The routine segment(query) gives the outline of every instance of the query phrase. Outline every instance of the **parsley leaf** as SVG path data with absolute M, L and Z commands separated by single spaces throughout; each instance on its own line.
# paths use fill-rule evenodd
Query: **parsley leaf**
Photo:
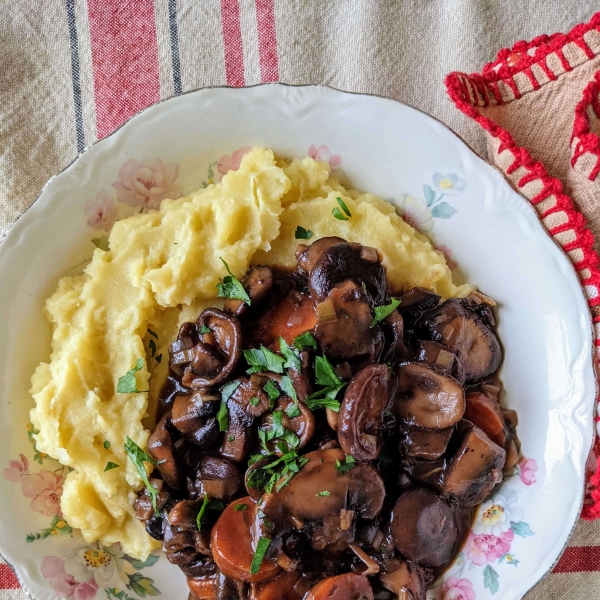
M 346 221 L 350 216 L 351 218 L 351 213 L 348 208 L 344 201 L 339 197 L 335 198 L 342 210 L 340 212 L 340 208 L 336 207 L 332 210 L 332 214 L 336 219 Z
M 107 440 L 105 440 L 103 444 L 103 446 L 105 449 L 109 449 L 111 445 L 109 441 Z
M 233 274 L 230 270 L 228 264 L 220 256 L 220 259 L 224 265 L 229 275 L 225 276 L 216 286 L 218 291 L 217 296 L 226 298 L 242 300 L 250 306 L 251 304 L 250 298 L 247 293 L 242 284 Z
M 202 334 L 206 334 L 211 333 L 211 332 L 210 328 L 203 324 L 200 328 L 199 333 Z
M 127 435 L 124 447 L 126 453 L 134 465 L 145 485 L 152 502 L 154 513 L 158 516 L 158 511 L 156 501 L 158 493 L 157 489 L 150 484 L 144 463 L 145 462 L 155 465 L 159 464 L 155 459 L 150 456 L 132 440 Z
M 283 364 L 286 360 L 279 356 L 267 348 L 262 345 L 259 349 L 242 350 L 245 358 L 250 367 L 247 371 L 248 374 L 263 371 L 271 371 L 275 373 L 282 374 L 283 372 Z
M 211 500 L 208 494 L 204 498 L 203 503 L 196 518 L 196 522 L 198 530 L 205 524 L 209 521 L 209 516 L 206 512 L 206 510 L 219 511 L 223 511 L 225 507 L 222 501 L 218 500 Z
M 281 336 L 279 337 L 280 351 L 285 359 L 283 366 L 283 368 L 293 368 L 300 372 L 301 372 L 301 363 L 296 351 L 291 347 L 287 343 Z
M 144 365 L 144 358 L 138 358 L 135 367 L 127 372 L 127 374 L 119 378 L 117 386 L 117 393 L 146 393 L 148 390 L 141 391 L 137 389 L 137 383 L 135 373 L 141 370 Z
M 304 239 L 308 240 L 309 239 L 313 236 L 313 232 L 304 228 L 298 225 L 295 231 L 295 239 Z
M 255 553 L 251 563 L 251 574 L 257 574 L 259 571 L 263 561 L 266 553 L 272 541 L 268 538 L 261 536 L 258 541 Z
M 330 492 L 326 490 L 320 492 L 315 495 L 317 497 L 328 497 L 330 496 Z
M 336 374 L 331 364 L 325 356 L 317 356 L 315 360 L 315 373 L 317 385 L 326 386 L 336 386 L 344 383 L 342 381 Z
M 249 403 L 253 406 L 258 406 L 259 402 L 260 404 L 260 399 L 257 397 L 252 397 L 251 399 L 250 397 Z
M 204 515 L 206 510 L 208 506 L 209 500 L 210 500 L 208 494 L 204 497 L 203 503 L 200 509 L 196 519 L 196 522 L 198 530 L 201 530 L 201 528 L 203 524 L 205 519 Z
M 247 510 L 248 506 L 247 504 L 243 503 L 237 503 L 234 508 L 234 511 L 243 511 Z
M 241 384 L 240 379 L 229 383 L 224 386 L 221 391 L 221 404 L 218 412 L 216 416 L 219 426 L 219 431 L 227 431 L 229 428 L 229 415 L 227 406 L 227 402 Z
M 370 326 L 373 327 L 378 323 L 383 320 L 388 316 L 400 305 L 401 301 L 395 298 L 392 298 L 390 304 L 385 305 L 373 308 L 374 318 Z
M 147 331 L 148 333 L 156 339 L 158 339 L 158 335 L 155 332 L 148 328 Z
M 309 409 L 314 410 L 320 408 L 329 408 L 339 413 L 340 403 L 336 398 L 338 394 L 347 384 L 341 380 L 335 372 L 332 365 L 325 356 L 320 357 L 318 355 L 315 360 L 315 368 L 316 384 L 323 387 L 307 397 L 306 402 Z
M 355 465 L 356 461 L 352 455 L 347 455 L 344 463 L 336 459 L 336 469 L 342 474 L 346 473 L 352 469 Z
M 314 410 L 320 408 L 329 408 L 335 412 L 339 412 L 341 404 L 338 400 L 327 398 L 315 398 L 315 399 L 308 397 L 307 400 L 307 405 L 310 410 Z
M 285 375 L 286 376 L 281 377 L 279 384 L 282 391 L 293 400 L 294 403 L 297 404 L 298 398 L 291 379 L 289 376 Z
M 120 467 L 118 466 L 121 466 L 117 464 L 112 462 L 108 461 L 106 466 L 104 470 L 104 472 Z
M 268 380 L 268 382 L 264 385 L 263 390 L 268 396 L 271 410 L 274 408 L 275 402 L 281 395 L 279 391 L 273 381 L 274 380 Z
M 307 349 L 305 348 L 317 349 L 317 344 L 316 340 L 312 334 L 308 331 L 303 333 L 296 337 L 293 341 L 293 346 L 300 351 Z

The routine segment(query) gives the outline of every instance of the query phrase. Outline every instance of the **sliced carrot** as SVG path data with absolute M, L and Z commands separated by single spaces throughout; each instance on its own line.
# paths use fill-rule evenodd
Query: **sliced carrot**
M 474 392 L 466 395 L 466 408 L 464 417 L 485 432 L 491 440 L 501 447 L 505 447 L 509 434 L 504 421 L 501 408 L 498 402 L 485 394 L 480 392 Z

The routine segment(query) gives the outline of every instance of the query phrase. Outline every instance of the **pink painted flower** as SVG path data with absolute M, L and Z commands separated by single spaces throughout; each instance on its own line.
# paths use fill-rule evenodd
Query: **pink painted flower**
M 102 229 L 107 232 L 111 230 L 116 220 L 117 214 L 117 209 L 112 199 L 106 190 L 102 190 L 96 197 L 87 201 L 83 208 L 83 211 L 86 217 L 86 221 L 89 226 L 95 229 Z
M 332 155 L 327 145 L 321 145 L 317 147 L 315 145 L 311 145 L 308 152 L 309 157 L 317 161 L 326 162 L 328 163 L 332 171 L 334 171 L 340 168 L 342 161 L 341 157 L 338 155 Z
M 456 269 L 458 265 L 452 258 L 452 252 L 447 246 L 443 245 L 435 246 L 435 249 L 441 252 L 444 256 L 447 264 L 450 270 Z
M 49 580 L 50 585 L 59 598 L 73 598 L 76 600 L 90 600 L 96 597 L 98 589 L 96 581 L 92 578 L 85 582 L 79 583 L 70 575 L 64 570 L 64 561 L 58 557 L 52 556 L 46 556 L 43 560 L 41 570 L 42 575 Z
M 520 468 L 520 478 L 523 483 L 528 486 L 536 482 L 536 474 L 538 470 L 537 462 L 533 459 L 529 458 L 523 458 L 519 464 Z
M 120 181 L 112 183 L 117 192 L 117 200 L 133 207 L 141 206 L 148 209 L 158 209 L 162 200 L 169 198 L 174 199 L 179 197 L 184 189 L 180 186 L 175 184 L 179 170 L 179 165 L 174 163 L 164 165 L 159 158 L 152 160 L 145 159 L 140 162 L 133 159 L 128 160 L 119 171 Z
M 484 534 L 476 535 L 471 531 L 465 545 L 464 551 L 471 562 L 478 566 L 483 566 L 500 558 L 510 551 L 510 543 L 514 538 L 514 532 L 510 529 L 506 532 L 502 533 L 499 537 L 489 534 Z
M 446 580 L 438 593 L 438 600 L 475 600 L 476 596 L 475 592 L 470 581 L 466 579 L 459 579 L 455 576 L 451 576 Z
M 23 454 L 19 454 L 19 460 L 9 460 L 9 467 L 4 470 L 4 474 L 5 478 L 13 482 L 17 482 L 21 480 L 26 473 L 28 469 L 28 460 Z
M 244 155 L 251 151 L 251 147 L 243 147 L 234 151 L 231 156 L 227 155 L 221 157 L 218 163 L 217 168 L 220 174 L 224 175 L 232 170 L 238 170 L 240 166 L 242 159 Z
M 30 507 L 34 510 L 48 516 L 52 516 L 57 515 L 62 516 L 60 505 L 60 498 L 63 491 L 64 477 L 50 471 L 44 470 L 38 473 L 28 474 L 23 477 L 21 481 L 23 494 L 27 497 L 32 499 Z

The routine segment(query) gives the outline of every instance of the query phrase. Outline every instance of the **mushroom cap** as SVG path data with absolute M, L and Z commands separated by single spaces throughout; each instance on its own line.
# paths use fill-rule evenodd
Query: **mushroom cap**
M 315 241 L 309 246 L 300 243 L 295 253 L 298 264 L 298 270 L 303 274 L 308 276 L 317 262 L 321 258 L 322 254 L 332 246 L 339 243 L 346 243 L 346 240 L 333 236 L 331 237 L 325 237 Z
M 211 499 L 218 499 L 227 502 L 237 493 L 242 484 L 242 476 L 239 470 L 233 462 L 224 458 L 216 456 L 205 455 L 200 458 L 194 483 L 195 488 L 200 498 L 207 494 Z
M 312 588 L 305 597 L 306 600 L 373 600 L 374 597 L 372 588 L 367 577 L 363 575 L 359 575 L 355 573 L 345 573 L 340 575 L 327 578 L 321 581 Z
M 384 304 L 387 296 L 387 281 L 385 269 L 378 259 L 374 262 L 363 258 L 363 245 L 352 243 L 342 242 L 331 246 L 323 252 L 311 271 L 309 277 L 309 287 L 312 298 L 317 302 L 323 302 L 334 287 L 348 280 L 352 281 L 359 287 L 364 287 L 368 294 L 371 306 L 378 306 Z
M 428 429 L 416 426 L 405 425 L 400 429 L 401 437 L 400 446 L 401 452 L 409 461 L 420 460 L 424 460 L 429 461 L 438 459 L 444 454 L 454 431 L 454 426 L 442 429 Z
M 357 373 L 350 382 L 346 391 L 340 408 L 337 431 L 340 444 L 345 453 L 351 455 L 358 460 L 375 460 L 379 454 L 381 447 L 381 428 L 383 421 L 383 416 L 388 407 L 396 389 L 397 380 L 391 374 L 387 366 L 379 364 L 370 364 Z
M 170 433 L 168 429 L 171 418 L 171 412 L 169 411 L 164 415 L 148 438 L 148 442 L 147 447 L 149 455 L 153 457 L 158 463 L 157 467 L 166 483 L 173 489 L 180 489 L 180 474 L 179 469 L 175 455 L 175 447 Z
M 270 267 L 266 266 L 256 265 L 250 269 L 242 279 L 241 282 L 249 297 L 251 302 L 251 308 L 254 309 L 259 306 L 266 300 L 273 285 L 273 274 Z M 228 298 L 225 302 L 223 307 L 223 311 L 231 314 L 238 318 L 243 318 L 250 311 L 250 306 L 242 300 Z
M 398 376 L 398 386 L 393 411 L 409 424 L 432 429 L 443 429 L 452 426 L 462 418 L 465 408 L 465 399 L 464 390 L 454 378 L 440 373 L 424 363 L 407 362 L 400 365 Z
M 458 534 L 458 530 L 453 508 L 447 502 L 434 492 L 421 487 L 413 487 L 402 493 L 393 508 L 392 515 L 391 530 L 395 546 L 399 552 L 409 560 L 428 567 L 436 568 L 448 562 L 452 557 L 455 550 Z
M 249 582 L 258 582 L 270 579 L 278 574 L 280 569 L 273 560 L 265 557 L 257 574 L 251 574 L 251 564 L 254 556 L 255 550 L 251 532 L 251 527 L 255 517 L 256 505 L 249 496 L 234 501 L 227 506 L 213 527 L 211 539 L 211 546 L 214 560 L 221 571 L 227 576 Z M 248 509 L 236 511 L 235 506 L 239 503 L 248 504 Z

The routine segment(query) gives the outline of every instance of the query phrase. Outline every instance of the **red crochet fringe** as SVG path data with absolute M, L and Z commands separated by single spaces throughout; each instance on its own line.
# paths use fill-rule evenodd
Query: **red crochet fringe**
M 533 181 L 540 181 L 543 189 L 530 199 L 543 223 L 553 213 L 561 213 L 561 225 L 547 229 L 571 259 L 578 273 L 591 309 L 595 326 L 600 330 L 600 261 L 593 248 L 595 239 L 585 224 L 585 218 L 577 209 L 572 199 L 564 193 L 562 183 L 549 175 L 543 164 L 533 159 L 527 150 L 517 145 L 510 134 L 491 119 L 481 113 L 480 107 L 507 103 L 539 88 L 595 56 L 594 52 L 585 41 L 586 34 L 592 30 L 600 31 L 600 11 L 587 23 L 578 25 L 568 34 L 557 33 L 537 37 L 530 42 L 519 41 L 512 48 L 500 50 L 494 62 L 486 64 L 481 74 L 450 73 L 445 80 L 449 96 L 461 111 L 479 123 L 499 143 L 498 154 L 509 150 L 514 160 L 505 172 L 509 176 L 520 168 L 525 172 L 515 184 L 520 188 Z M 597 135 L 591 132 L 588 114 L 590 107 L 600 119 L 600 71 L 584 92 L 582 100 L 577 107 L 572 139 L 573 152 L 572 166 L 587 152 L 596 156 L 596 165 L 589 176 L 592 181 L 600 174 L 600 141 Z M 589 472 L 590 476 L 586 489 L 586 498 L 581 516 L 585 519 L 600 518 L 600 441 L 597 437 L 594 447 L 595 460 Z M 570 61 L 563 52 L 566 44 L 574 44 L 584 52 Z M 550 208 L 542 209 L 540 203 L 553 196 L 556 201 Z M 600 341 L 596 335 L 595 345 L 600 355 Z M 550 64 L 547 59 L 551 54 L 556 58 Z

